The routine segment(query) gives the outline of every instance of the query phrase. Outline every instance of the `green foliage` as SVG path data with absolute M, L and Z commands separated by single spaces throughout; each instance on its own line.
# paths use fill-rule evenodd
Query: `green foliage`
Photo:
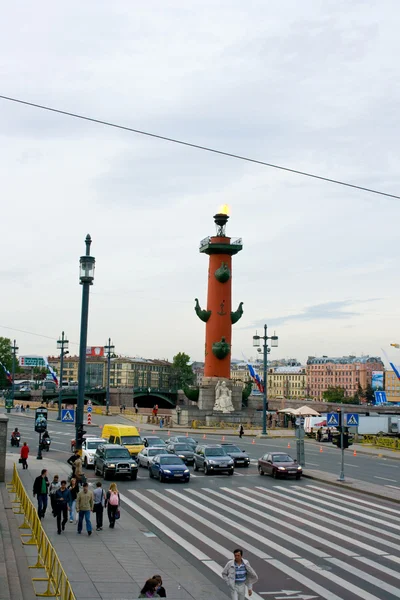
M 13 356 L 11 348 L 12 341 L 8 338 L 0 337 L 0 362 L 12 373 L 12 358 Z M 7 379 L 3 368 L 0 366 L 0 388 L 5 388 L 10 385 Z M 16 359 L 16 365 L 18 360 Z
M 323 392 L 323 397 L 325 401 L 333 403 L 342 403 L 348 401 L 345 396 L 345 390 L 339 386 L 335 387 L 331 386 L 332 387 L 328 387 L 328 389 Z
M 253 385 L 253 381 L 252 380 L 248 380 L 245 384 L 242 393 L 242 401 L 246 406 L 247 404 L 247 400 L 251 393 Z
M 183 352 L 179 352 L 178 354 L 173 357 L 172 370 L 173 375 L 176 379 L 179 388 L 182 389 L 192 384 L 194 380 L 194 374 L 190 365 L 190 356 Z
M 373 402 L 375 397 L 374 392 L 374 391 L 371 384 L 367 384 L 365 391 L 365 396 L 367 403 L 371 403 Z
M 198 402 L 199 396 L 199 388 L 183 386 L 183 391 L 187 398 L 191 401 Z

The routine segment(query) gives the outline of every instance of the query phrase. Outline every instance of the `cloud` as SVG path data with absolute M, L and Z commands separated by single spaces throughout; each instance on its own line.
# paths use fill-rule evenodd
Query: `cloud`
M 352 310 L 347 310 L 347 307 L 352 306 L 356 304 L 360 304 L 360 301 L 345 300 L 343 301 L 335 301 L 323 303 L 307 307 L 301 312 L 289 315 L 261 320 L 249 325 L 249 328 L 262 327 L 267 322 L 269 326 L 276 326 L 285 324 L 289 322 L 298 321 L 331 320 L 346 319 L 359 316 L 363 313 Z M 361 303 L 372 302 L 378 299 L 369 299 L 361 301 Z

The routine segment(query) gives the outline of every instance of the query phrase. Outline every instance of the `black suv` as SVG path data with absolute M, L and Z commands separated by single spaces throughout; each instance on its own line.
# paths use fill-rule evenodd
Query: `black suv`
M 235 467 L 239 466 L 250 467 L 250 458 L 248 454 L 244 450 L 242 451 L 239 447 L 234 444 L 230 443 L 222 443 L 221 445 L 225 451 L 234 461 Z
M 132 480 L 137 480 L 138 468 L 137 464 L 128 451 L 124 446 L 113 444 L 102 444 L 97 449 L 94 458 L 94 469 L 95 475 L 102 475 L 105 480 L 112 478 L 117 475 L 129 476 Z
M 229 475 L 233 475 L 234 469 L 234 461 L 225 451 L 221 445 L 201 445 L 196 448 L 194 456 L 194 470 L 204 469 L 205 476 L 215 472 L 225 472 Z

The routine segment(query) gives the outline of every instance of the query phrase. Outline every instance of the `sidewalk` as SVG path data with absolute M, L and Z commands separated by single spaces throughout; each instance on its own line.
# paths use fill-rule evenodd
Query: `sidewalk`
M 36 598 L 31 577 L 33 576 L 28 567 L 28 561 L 20 539 L 21 530 L 18 529 L 19 523 L 12 509 L 11 499 L 6 488 L 5 483 L 1 483 L 0 488 L 0 596 L 1 600 L 33 600 Z
M 49 538 L 57 553 L 71 584 L 77 600 L 136 600 L 146 580 L 154 574 L 161 574 L 169 600 L 227 600 L 227 595 L 223 592 L 224 584 L 221 584 L 221 589 L 195 568 L 182 556 L 176 552 L 157 536 L 124 510 L 122 505 L 120 520 L 116 524 L 115 529 L 109 529 L 107 515 L 104 514 L 104 531 L 96 532 L 94 527 L 92 537 L 87 537 L 85 527 L 79 537 L 76 531 L 76 524 L 67 523 L 65 533 L 59 536 L 56 530 L 56 523 L 49 508 L 42 523 Z M 29 470 L 18 469 L 19 474 L 31 499 L 33 481 L 43 468 L 48 468 L 50 477 L 55 473 L 59 474 L 60 479 L 68 477 L 69 471 L 58 462 L 45 457 L 42 461 L 29 460 Z M 7 455 L 7 468 L 11 470 L 14 456 Z M 92 514 L 92 524 L 95 522 Z

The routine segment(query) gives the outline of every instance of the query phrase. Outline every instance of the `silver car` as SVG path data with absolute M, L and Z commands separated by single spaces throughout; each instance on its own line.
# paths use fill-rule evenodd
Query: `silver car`
M 145 448 L 138 453 L 136 459 L 139 467 L 149 468 L 153 461 L 154 457 L 162 453 L 165 453 L 165 447 L 148 447 L 150 448 Z

